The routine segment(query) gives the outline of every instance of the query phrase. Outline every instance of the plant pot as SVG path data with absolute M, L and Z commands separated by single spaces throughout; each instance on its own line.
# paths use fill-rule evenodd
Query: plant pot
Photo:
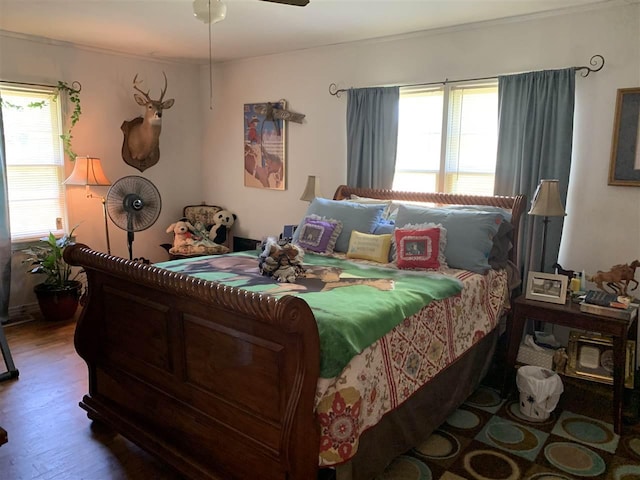
M 82 283 L 76 280 L 67 282 L 64 287 L 49 285 L 43 283 L 35 286 L 34 289 L 42 315 L 46 320 L 57 321 L 65 320 L 73 317 L 77 309 L 82 289 Z

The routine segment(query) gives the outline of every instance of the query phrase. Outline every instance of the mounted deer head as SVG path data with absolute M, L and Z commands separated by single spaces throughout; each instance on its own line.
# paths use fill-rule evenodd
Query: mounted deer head
M 145 107 L 144 117 L 138 117 L 130 121 L 124 121 L 121 127 L 124 134 L 124 139 L 122 149 L 122 156 L 126 163 L 141 171 L 156 164 L 159 159 L 159 138 L 161 131 L 163 110 L 171 108 L 174 103 L 174 99 L 163 101 L 167 88 L 167 77 L 163 71 L 164 82 L 159 100 L 153 100 L 149 95 L 149 89 L 145 92 L 139 88 L 140 82 L 137 73 L 133 80 L 133 89 L 140 93 L 134 93 L 134 98 L 138 104 Z

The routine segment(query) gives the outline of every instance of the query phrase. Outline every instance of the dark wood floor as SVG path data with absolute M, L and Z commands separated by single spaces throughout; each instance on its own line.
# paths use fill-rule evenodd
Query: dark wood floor
M 79 479 L 96 480 L 129 479 L 178 480 L 180 476 L 164 464 L 122 437 L 92 424 L 77 403 L 88 390 L 86 366 L 76 353 L 72 343 L 76 320 L 54 323 L 38 320 L 4 327 L 15 363 L 20 371 L 19 379 L 0 382 L 0 426 L 8 432 L 8 442 L 0 447 L 0 480 L 54 479 L 74 480 Z M 593 383 L 576 381 L 564 377 L 565 389 L 560 402 L 562 408 L 610 422 L 611 389 Z M 624 430 L 640 430 L 637 425 L 626 424 Z M 637 422 L 637 404 L 634 417 Z
M 74 320 L 57 323 L 39 320 L 16 325 L 4 326 L 15 364 L 20 372 L 19 379 L 0 382 L 0 426 L 8 432 L 8 442 L 0 447 L 0 480 L 50 479 L 63 480 L 161 479 L 173 480 L 182 478 L 172 470 L 122 437 L 92 424 L 78 404 L 84 394 L 88 391 L 86 365 L 75 352 L 73 345 Z M 0 355 L 0 370 L 4 366 Z

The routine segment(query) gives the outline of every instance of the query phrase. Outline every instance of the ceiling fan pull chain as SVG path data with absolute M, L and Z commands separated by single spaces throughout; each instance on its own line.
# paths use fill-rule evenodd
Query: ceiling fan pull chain
M 214 22 L 209 22 L 209 67 L 210 101 L 210 111 L 213 107 L 213 88 L 212 65 L 212 23 Z M 210 10 L 211 6 L 210 0 L 209 1 L 209 19 L 211 14 Z

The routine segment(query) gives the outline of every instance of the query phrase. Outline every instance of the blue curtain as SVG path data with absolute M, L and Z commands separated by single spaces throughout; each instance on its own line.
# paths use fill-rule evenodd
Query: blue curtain
M 558 179 L 561 199 L 565 207 L 571 162 L 575 92 L 575 68 L 534 72 L 499 77 L 499 124 L 495 194 L 504 195 L 525 194 L 530 203 L 540 179 Z M 519 246 L 522 275 L 526 284 L 527 272 L 540 270 L 542 243 L 542 217 L 524 215 Z M 544 271 L 551 272 L 551 267 L 557 260 L 563 225 L 563 217 L 549 217 Z
M 8 313 L 9 297 L 11 278 L 11 243 L 9 219 L 8 194 L 4 141 L 4 130 L 2 114 L 2 108 L 0 108 L 0 353 L 2 354 L 6 368 L 5 372 L 0 373 L 0 381 L 18 377 L 19 373 L 14 364 L 10 349 L 4 333 L 3 325 L 8 319 Z
M 347 113 L 347 182 L 349 186 L 385 189 L 391 189 L 395 170 L 399 114 L 399 87 L 380 87 L 376 88 L 350 89 L 348 92 Z
M 8 316 L 9 297 L 11 280 L 11 241 L 9 219 L 8 192 L 6 167 L 4 141 L 4 129 L 2 115 L 2 110 L 0 107 L 0 323 L 6 323 Z

